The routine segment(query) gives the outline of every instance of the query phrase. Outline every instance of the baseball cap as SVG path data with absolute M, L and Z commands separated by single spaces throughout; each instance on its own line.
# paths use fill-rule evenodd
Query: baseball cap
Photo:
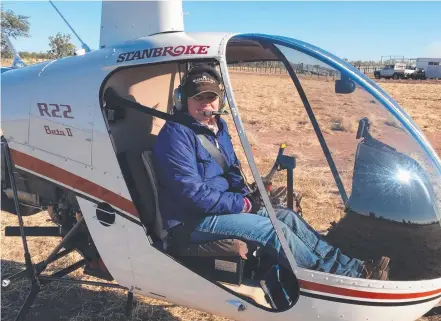
M 199 94 L 207 92 L 211 92 L 215 94 L 220 97 L 221 95 L 221 88 L 220 84 L 215 77 L 213 77 L 210 73 L 203 71 L 189 75 L 186 81 L 184 88 L 187 97 L 193 97 Z

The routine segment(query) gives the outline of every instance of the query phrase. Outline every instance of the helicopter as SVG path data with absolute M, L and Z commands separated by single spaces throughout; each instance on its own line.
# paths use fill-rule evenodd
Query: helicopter
M 42 287 L 50 282 L 66 282 L 120 288 L 128 291 L 126 313 L 130 314 L 134 293 L 170 302 L 238 320 L 415 320 L 432 310 L 441 299 L 440 239 L 441 161 L 434 149 L 408 114 L 378 85 L 345 61 L 322 49 L 302 41 L 275 35 L 201 32 L 191 33 L 184 32 L 182 2 L 123 2 L 103 1 L 100 48 L 73 56 L 8 71 L 2 75 L 2 204 L 12 204 L 19 221 L 19 227 L 6 227 L 5 236 L 21 236 L 27 269 L 2 280 L 3 291 L 16 280 L 27 275 L 32 282 L 32 289 L 15 320 L 23 320 Z M 214 242 L 187 244 L 178 252 L 169 252 L 158 201 L 158 185 L 151 153 L 156 137 L 165 121 L 169 120 L 178 99 L 175 94 L 183 76 L 193 65 L 209 64 L 218 69 L 224 84 L 225 104 L 253 178 L 290 265 L 290 269 L 282 269 L 272 288 L 262 286 L 275 265 L 265 253 L 245 240 L 231 239 Z M 336 190 L 335 195 L 344 206 L 344 216 L 325 233 L 324 237 L 350 255 L 364 259 L 385 253 L 391 258 L 391 278 L 386 281 L 347 277 L 299 267 L 287 244 L 268 193 L 275 171 L 283 172 L 288 192 L 287 206 L 293 209 L 294 173 L 299 169 L 300 157 L 285 155 L 285 145 L 281 145 L 273 160 L 274 166 L 268 175 L 259 169 L 241 112 L 240 92 L 234 90 L 230 66 L 238 63 L 271 62 L 283 64 L 289 82 L 288 95 L 295 96 L 306 115 L 320 149 Z M 339 137 L 327 135 L 320 125 L 321 113 L 332 100 L 322 101 L 314 94 L 331 93 L 339 108 L 346 108 L 358 120 L 356 134 L 347 133 L 351 150 L 345 160 L 336 153 Z M 34 263 L 27 247 L 27 236 L 61 237 L 61 241 L 43 262 Z M 22 218 L 45 208 L 58 227 L 25 227 Z M 64 269 L 49 275 L 44 273 L 48 265 L 74 251 L 79 252 L 83 259 Z M 84 267 L 84 274 L 117 283 L 84 281 L 65 277 L 70 273 Z M 315 75 L 325 75 L 327 80 L 318 83 L 318 91 L 312 91 L 306 81 Z M 344 160 L 351 169 L 349 174 L 341 169 Z M 387 120 L 393 119 L 395 127 L 385 126 Z M 291 136 L 289 126 L 284 136 Z

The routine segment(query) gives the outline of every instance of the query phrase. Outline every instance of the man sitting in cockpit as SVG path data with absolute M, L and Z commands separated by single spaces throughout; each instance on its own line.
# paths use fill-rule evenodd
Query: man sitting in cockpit
M 157 138 L 153 153 L 153 159 L 159 184 L 159 204 L 163 219 L 164 229 L 173 230 L 174 234 L 187 233 L 189 242 L 196 243 L 231 238 L 238 239 L 262 247 L 283 266 L 289 268 L 289 264 L 277 236 L 266 209 L 260 207 L 257 195 L 250 193 L 240 172 L 238 160 L 234 151 L 226 122 L 218 115 L 213 117 L 210 112 L 219 110 L 220 99 L 223 99 L 222 80 L 216 70 L 205 65 L 192 68 L 184 77 L 180 89 L 182 96 L 182 106 L 175 106 L 175 121 L 169 121 L 164 125 Z M 383 257 L 376 262 L 366 262 L 346 256 L 338 249 L 329 244 L 295 212 L 287 209 L 275 209 L 283 233 L 299 267 L 351 277 L 388 280 L 389 258 Z M 203 146 L 198 135 L 203 134 L 224 157 L 227 167 L 225 172 L 213 156 Z M 192 226 L 191 231 L 181 226 Z

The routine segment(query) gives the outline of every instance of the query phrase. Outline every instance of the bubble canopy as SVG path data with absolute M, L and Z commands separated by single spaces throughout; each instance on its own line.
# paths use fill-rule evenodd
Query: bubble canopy
M 331 174 L 329 178 L 338 190 L 338 197 L 343 209 L 342 218 L 325 237 L 328 242 L 339 248 L 347 255 L 364 260 L 385 255 L 391 258 L 391 280 L 414 280 L 433 279 L 441 277 L 441 229 L 440 223 L 441 205 L 441 161 L 421 131 L 406 112 L 382 89 L 374 82 L 345 61 L 321 49 L 301 41 L 283 37 L 254 34 L 243 34 L 231 39 L 236 41 L 245 40 L 258 42 L 283 62 L 290 78 L 292 95 L 298 97 L 312 127 L 314 136 L 307 136 L 298 126 L 299 122 L 287 116 L 282 121 L 291 122 L 293 126 L 278 126 L 285 129 L 284 137 L 291 137 L 294 143 L 303 140 L 318 140 L 323 163 L 329 167 Z M 304 161 L 298 160 L 298 167 L 303 165 L 305 170 L 312 170 L 313 164 L 319 162 L 313 154 L 313 147 L 302 151 Z M 284 109 L 286 114 L 301 106 L 292 103 L 274 107 Z M 235 93 L 235 100 L 238 104 L 237 109 L 242 110 L 240 93 Z M 295 188 L 301 192 L 303 187 L 300 181 Z M 232 97 L 231 86 L 227 87 L 227 94 Z M 323 212 L 333 204 L 328 205 L 318 210 Z

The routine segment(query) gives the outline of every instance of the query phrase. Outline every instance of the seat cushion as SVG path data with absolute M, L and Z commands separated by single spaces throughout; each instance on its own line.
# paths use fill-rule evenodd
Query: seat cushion
M 135 204 L 139 213 L 141 221 L 149 229 L 153 227 L 156 218 L 155 207 L 155 202 L 152 189 L 147 172 L 143 163 L 141 155 L 144 150 L 137 150 L 129 150 L 118 154 L 118 160 L 121 166 L 127 186 L 133 201 Z
M 189 243 L 189 244 L 173 246 L 169 249 L 170 253 L 176 256 L 182 256 L 205 257 L 235 257 L 233 256 L 241 257 L 246 260 L 247 259 L 248 247 L 246 243 L 240 240 L 234 239 L 224 239 L 222 240 L 207 242 L 200 244 L 195 244 Z
M 158 194 L 158 184 L 156 176 L 154 170 L 152 155 L 152 151 L 144 151 L 141 156 L 144 165 L 151 185 L 153 195 L 154 203 L 154 209 L 156 214 L 154 227 L 154 231 L 156 236 L 163 240 L 167 237 L 167 231 L 164 230 L 163 227 L 162 217 L 159 209 Z

